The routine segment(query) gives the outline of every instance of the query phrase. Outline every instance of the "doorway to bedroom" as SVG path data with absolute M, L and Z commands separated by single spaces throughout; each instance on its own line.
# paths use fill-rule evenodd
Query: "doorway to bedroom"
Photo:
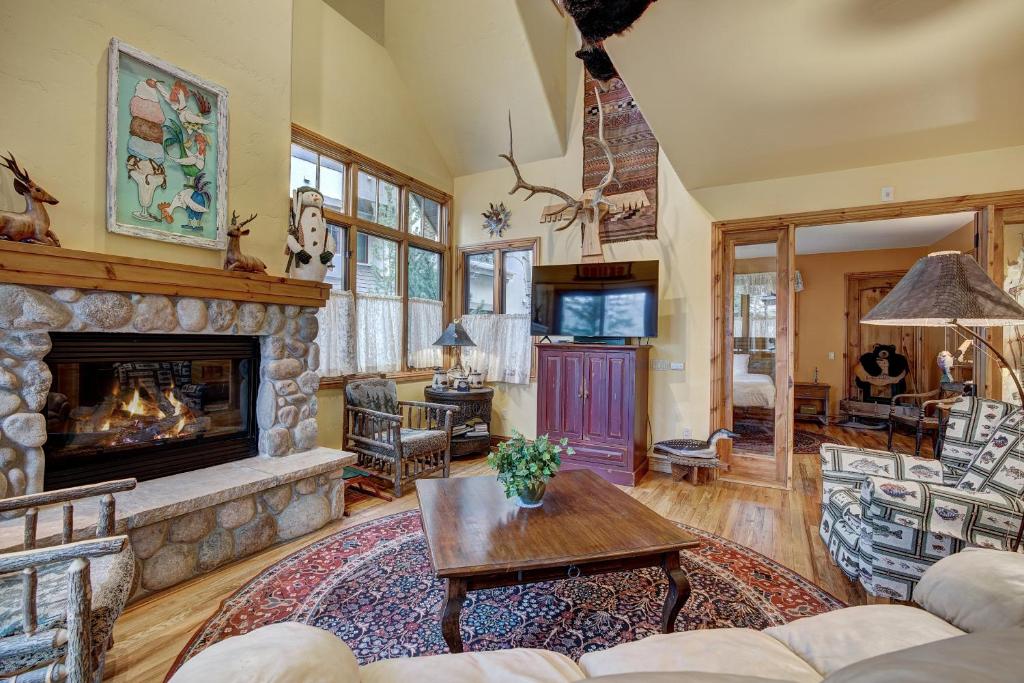
M 723 480 L 790 488 L 795 458 L 812 459 L 824 441 L 888 450 L 889 426 L 893 426 L 893 450 L 927 455 L 935 450 L 936 425 L 918 420 L 922 404 L 934 393 L 955 390 L 999 397 L 1006 383 L 989 355 L 963 345 L 965 340 L 948 328 L 866 328 L 858 322 L 887 293 L 917 259 L 935 251 L 951 250 L 972 253 L 989 274 L 1015 295 L 1024 290 L 1020 235 L 1024 233 L 1024 192 L 1006 192 L 722 221 L 714 223 L 714 340 L 711 427 L 736 429 L 733 463 Z M 988 328 L 988 340 L 1018 364 L 1024 345 L 1017 331 Z M 948 372 L 944 374 L 936 362 L 940 351 L 949 351 Z

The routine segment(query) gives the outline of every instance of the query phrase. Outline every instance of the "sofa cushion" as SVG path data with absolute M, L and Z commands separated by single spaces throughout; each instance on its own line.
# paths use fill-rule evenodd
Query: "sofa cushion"
M 965 635 L 914 647 L 867 659 L 841 669 L 826 678 L 827 683 L 933 683 L 940 681 L 947 683 L 1017 683 L 1024 678 L 1024 632 L 1020 628 Z
M 212 645 L 185 662 L 170 679 L 170 683 L 207 683 L 214 681 L 221 683 L 359 683 L 360 675 L 357 660 L 344 642 L 327 631 L 299 623 L 285 622 L 261 627 L 243 635 L 229 638 Z
M 826 676 L 843 667 L 861 660 L 894 651 L 960 635 L 964 632 L 921 609 L 897 605 L 872 605 L 851 607 L 797 620 L 788 624 L 767 629 L 763 633 L 776 639 L 802 658 L 820 674 Z
M 821 677 L 814 669 L 779 642 L 761 632 L 751 629 L 729 628 L 691 631 L 653 636 L 631 643 L 624 644 L 605 650 L 585 654 L 580 660 L 580 667 L 590 677 L 636 672 L 673 672 L 688 671 L 757 676 L 809 683 L 820 681 Z
M 570 658 L 558 653 L 536 649 L 517 648 L 508 650 L 476 652 L 383 660 L 366 665 L 361 670 L 361 683 L 567 683 L 582 680 L 584 676 L 583 672 Z
M 914 600 L 926 610 L 968 632 L 973 632 L 1014 627 L 1024 628 L 1024 555 L 1006 551 L 972 548 L 944 558 L 927 570 L 914 592 Z
M 448 442 L 447 432 L 442 430 L 436 430 L 401 428 L 400 437 L 404 457 L 417 457 L 444 450 L 447 446 Z M 385 456 L 392 456 L 394 451 L 381 444 L 363 444 L 363 448 Z M 377 438 L 386 438 L 383 434 Z
M 704 672 L 639 672 L 628 674 L 619 674 L 587 679 L 587 681 L 598 681 L 602 683 L 791 683 L 784 680 L 742 675 Z
M 991 437 L 970 462 L 956 487 L 963 490 L 983 492 L 997 492 L 1018 498 L 1024 495 L 1024 413 L 1015 410 L 1005 418 L 994 430 Z

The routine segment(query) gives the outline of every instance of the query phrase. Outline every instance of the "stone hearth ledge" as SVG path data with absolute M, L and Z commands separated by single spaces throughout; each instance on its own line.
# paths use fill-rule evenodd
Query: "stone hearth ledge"
M 130 600 L 134 600 L 194 578 L 228 562 L 247 557 L 273 545 L 307 535 L 344 516 L 344 467 L 356 461 L 355 455 L 338 450 L 320 447 L 283 458 L 259 456 L 139 483 L 135 490 L 116 495 L 116 533 L 127 533 L 136 564 Z M 74 504 L 74 540 L 94 537 L 99 508 L 98 496 Z M 61 529 L 61 506 L 55 505 L 39 509 L 38 536 L 42 546 L 58 542 Z M 18 518 L 0 521 L 0 552 L 20 549 L 25 520 Z
M 355 463 L 356 455 L 335 449 L 318 447 L 286 458 L 256 456 L 215 466 L 142 482 L 132 491 L 115 494 L 116 508 L 115 533 L 123 534 L 140 527 L 153 524 L 309 477 L 340 471 L 346 466 Z M 93 497 L 74 503 L 74 540 L 90 539 L 94 534 L 99 512 L 99 497 Z M 39 508 L 37 540 L 42 547 L 59 541 L 62 527 L 61 504 Z M 23 539 L 24 520 L 20 518 L 0 520 L 0 552 L 20 550 Z

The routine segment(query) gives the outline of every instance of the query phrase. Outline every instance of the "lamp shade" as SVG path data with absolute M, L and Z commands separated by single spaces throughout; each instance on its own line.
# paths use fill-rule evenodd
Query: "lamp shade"
M 461 323 L 455 321 L 450 323 L 439 338 L 433 345 L 438 346 L 471 347 L 476 346 Z
M 918 260 L 896 285 L 860 322 L 866 324 L 900 326 L 930 327 L 949 326 L 953 321 L 967 327 L 993 327 L 1024 324 L 1024 308 L 1005 292 L 989 277 L 972 256 L 953 251 L 932 253 Z

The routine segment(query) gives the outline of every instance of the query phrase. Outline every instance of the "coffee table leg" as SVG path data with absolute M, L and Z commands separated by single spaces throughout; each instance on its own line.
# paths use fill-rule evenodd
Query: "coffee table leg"
M 662 556 L 662 567 L 669 581 L 668 592 L 663 609 L 661 633 L 670 633 L 674 631 L 676 619 L 682 607 L 690 596 L 691 588 L 686 573 L 680 567 L 680 561 L 678 551 Z
M 443 637 L 451 653 L 463 653 L 463 643 L 461 637 L 459 622 L 462 606 L 466 598 L 467 587 L 464 579 L 451 578 L 446 580 L 446 593 L 441 609 L 441 628 Z

